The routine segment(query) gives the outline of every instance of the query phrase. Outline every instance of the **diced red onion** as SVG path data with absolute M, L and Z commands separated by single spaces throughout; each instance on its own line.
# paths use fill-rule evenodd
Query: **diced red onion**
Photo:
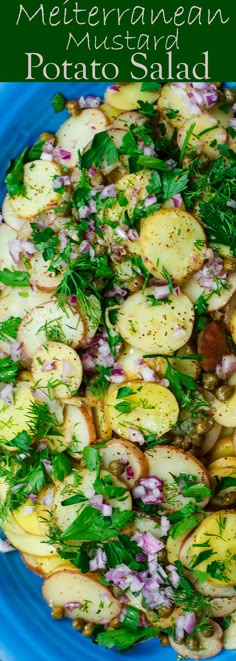
M 29 498 L 34 505 L 36 503 L 38 498 L 37 494 L 31 493 L 28 496 L 28 500 Z
M 136 555 L 136 560 L 139 562 L 145 562 L 147 558 L 148 557 L 144 554 L 140 553 Z
M 7 553 L 13 551 L 17 550 L 11 546 L 8 540 L 4 540 L 0 538 L 0 553 Z
M 124 471 L 125 476 L 127 480 L 131 480 L 134 479 L 134 475 L 135 477 L 134 471 L 131 465 L 130 465 L 126 466 L 126 467 Z
M 128 239 L 128 236 L 126 232 L 123 228 L 120 227 L 116 227 L 115 231 L 119 238 L 126 240 Z
M 218 254 L 214 254 L 213 258 L 205 264 L 201 270 L 196 273 L 194 277 L 201 286 L 207 289 L 216 289 L 217 285 L 215 281 L 214 276 L 218 278 L 226 280 L 227 278 L 227 274 L 224 270 L 223 260 Z
M 27 516 L 31 514 L 35 511 L 35 509 L 33 505 L 28 505 L 30 506 L 24 506 L 23 511 L 23 516 Z
M 60 189 L 63 185 L 66 186 L 70 185 L 71 184 L 71 180 L 69 176 L 67 175 L 57 176 L 53 181 L 53 187 L 55 190 Z
M 153 534 L 149 532 L 144 532 L 141 536 L 138 542 L 138 544 L 142 549 L 144 553 L 148 554 L 152 554 L 157 553 L 164 548 L 164 543 L 160 540 L 155 538 Z
M 79 105 L 81 109 L 88 108 L 97 108 L 99 107 L 101 103 L 101 98 L 98 96 L 90 95 L 86 96 L 87 97 L 81 96 L 79 99 Z
M 53 471 L 53 467 L 51 461 L 47 460 L 48 459 L 44 459 L 43 458 L 42 463 L 44 466 L 46 471 L 49 473 Z
M 112 515 L 112 506 L 108 504 L 104 504 L 103 507 L 102 512 L 104 517 L 110 516 L 109 517 Z
M 96 365 L 96 360 L 87 352 L 85 352 L 82 356 L 81 361 L 82 359 L 83 370 L 86 372 L 93 371 Z
M 236 200 L 230 199 L 226 204 L 226 206 L 233 208 L 236 208 Z
M 186 632 L 186 633 L 191 634 L 193 631 L 196 625 L 196 618 L 194 612 L 193 612 L 189 611 L 191 612 L 186 613 L 185 617 L 184 628 Z
M 32 242 L 25 240 L 13 239 L 8 242 L 9 249 L 9 253 L 14 263 L 18 264 L 20 260 L 20 256 L 21 254 L 25 254 L 26 256 L 30 256 L 34 254 L 36 249 L 35 250 L 35 246 Z
M 182 326 L 178 325 L 177 325 L 172 334 L 172 338 L 173 340 L 177 340 L 185 337 L 186 335 L 186 331 Z
M 127 290 L 126 289 L 122 289 L 119 285 L 114 285 L 114 287 L 106 292 L 105 291 L 104 297 L 107 298 L 112 298 L 116 295 L 122 296 L 122 297 L 126 296 L 127 292 Z
M 128 240 L 133 241 L 135 241 L 139 239 L 139 235 L 136 229 L 132 228 L 128 230 L 127 233 Z
M 81 602 L 68 602 L 64 604 L 64 608 L 70 611 L 71 612 L 76 609 L 79 608 L 81 608 L 82 604 Z
M 6 384 L 2 383 L 0 389 L 0 399 L 1 399 L 8 405 L 14 404 L 13 403 L 13 385 L 12 383 L 8 383 Z
M 129 440 L 135 443 L 137 443 L 141 445 L 143 445 L 145 441 L 143 434 L 138 430 L 134 429 L 136 428 L 129 427 L 127 430 L 127 432 Z
M 90 167 L 88 171 L 89 176 L 91 177 L 95 175 L 96 173 L 96 168 L 94 167 Z
M 150 145 L 145 145 L 143 149 L 143 154 L 146 156 L 155 156 L 155 148 L 154 144 Z
M 95 252 L 93 248 L 89 243 L 89 242 L 85 240 L 81 242 L 80 249 L 80 253 L 82 254 L 86 254 L 88 251 L 90 256 L 92 259 L 95 255 Z
M 54 370 L 56 368 L 56 364 L 55 361 L 50 361 L 44 360 L 43 363 L 42 368 L 42 372 L 46 372 Z
M 224 380 L 225 378 L 230 376 L 236 372 L 236 357 L 234 354 L 230 354 L 222 357 L 221 362 L 217 364 L 216 369 L 216 373 L 219 378 Z
M 156 374 L 154 370 L 150 368 L 146 365 L 139 367 L 139 373 L 144 381 L 147 382 L 156 382 Z
M 147 207 L 148 207 L 156 203 L 157 201 L 157 199 L 155 195 L 153 193 L 152 195 L 148 195 L 145 199 L 144 202 L 144 206 Z
M 97 550 L 95 555 L 93 559 L 91 559 L 89 563 L 89 567 L 90 571 L 97 571 L 98 569 L 103 570 L 105 569 L 107 561 L 107 557 L 105 552 L 99 547 Z
M 170 522 L 166 516 L 162 514 L 160 522 L 160 526 L 161 536 L 166 536 L 170 528 Z
M 172 199 L 174 203 L 174 207 L 176 208 L 180 208 L 183 201 L 183 199 L 181 193 L 178 193 L 173 196 L 172 196 L 171 200 Z
M 99 196 L 101 200 L 107 199 L 109 197 L 116 197 L 117 193 L 117 192 L 116 188 L 114 184 L 109 184 L 105 186 L 104 186 Z
M 176 588 L 177 588 L 179 584 L 181 579 L 179 575 L 175 566 L 170 564 L 166 568 L 169 572 L 170 576 L 170 580 L 173 587 Z
M 52 162 L 53 160 L 53 155 L 49 153 L 43 152 L 43 150 L 40 156 L 40 160 L 46 161 L 49 162 L 49 161 Z
M 230 125 L 235 131 L 236 129 L 236 118 L 232 118 L 230 121 Z
M 118 86 L 114 84 L 114 85 L 109 86 L 107 89 L 107 91 L 109 91 L 111 93 L 119 92 L 119 88 Z
M 13 361 L 19 361 L 22 356 L 22 350 L 24 345 L 23 342 L 15 341 L 14 340 L 10 342 L 9 350 L 10 348 L 10 355 Z
M 155 504 L 153 505 L 159 504 L 163 501 L 164 497 L 162 491 L 163 483 L 157 476 L 152 476 L 148 478 L 142 478 L 139 482 L 139 484 L 135 486 L 132 493 L 134 498 L 139 498 L 146 504 Z
M 52 489 L 48 489 L 46 495 L 42 498 L 41 502 L 47 507 L 51 507 L 53 503 L 54 494 L 54 490 Z

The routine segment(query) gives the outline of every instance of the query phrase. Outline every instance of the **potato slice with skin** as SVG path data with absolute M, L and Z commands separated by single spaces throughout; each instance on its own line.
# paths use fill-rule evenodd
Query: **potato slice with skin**
M 81 459 L 83 449 L 87 446 L 94 444 L 96 441 L 96 434 L 93 422 L 91 409 L 83 404 L 79 407 L 70 404 L 66 404 L 64 410 L 64 416 L 63 433 L 70 456 L 71 456 L 77 459 Z
M 231 119 L 233 119 L 234 114 L 232 108 L 232 106 L 225 104 L 224 105 L 224 110 L 222 110 L 222 103 L 218 104 L 217 104 L 210 109 L 210 113 L 212 117 L 214 117 L 217 122 L 225 129 L 229 126 Z
M 112 428 L 114 432 L 123 438 L 132 440 L 132 430 L 140 430 L 146 436 L 153 433 L 160 436 L 168 432 L 172 426 L 177 421 L 179 410 L 178 404 L 173 394 L 166 388 L 156 383 L 152 383 L 136 381 L 122 383 L 122 387 L 130 388 L 130 394 L 126 397 L 119 396 L 119 386 L 113 387 L 110 386 L 105 400 L 105 414 L 109 417 Z
M 71 156 L 66 162 L 67 167 L 72 167 L 76 165 L 78 161 L 78 151 L 83 152 L 85 148 L 95 135 L 107 129 L 108 121 L 106 115 L 99 109 L 88 108 L 83 110 L 78 116 L 72 116 L 63 123 L 58 130 L 56 135 L 57 135 L 58 144 L 61 148 L 70 152 Z
M 62 273 L 57 275 L 53 272 L 48 270 L 49 264 L 43 257 L 42 252 L 36 252 L 33 256 L 30 263 L 30 269 L 31 281 L 41 290 L 45 292 L 50 292 L 54 291 L 59 285 L 62 279 Z
M 198 271 L 202 266 L 204 261 L 205 235 L 200 223 L 189 213 L 180 209 L 164 209 L 162 208 L 144 219 L 141 226 L 140 239 L 141 256 L 147 269 L 158 278 L 163 278 L 163 267 L 167 270 L 174 284 L 180 283 L 194 272 Z M 196 244 L 200 239 L 203 243 L 199 249 Z
M 9 251 L 9 242 L 15 240 L 17 236 L 16 231 L 6 224 L 1 224 L 0 227 L 0 270 L 7 268 L 11 270 L 15 267 L 14 261 L 13 261 Z
M 14 389 L 14 403 L 8 406 L 3 400 L 1 400 L 0 407 L 0 444 L 5 445 L 15 437 L 19 433 L 28 429 L 28 419 L 27 415 L 30 404 L 35 400 L 29 383 L 19 382 Z M 6 448 L 10 451 L 14 451 L 18 448 L 9 446 Z
M 62 569 L 55 572 L 45 580 L 42 590 L 44 598 L 51 608 L 55 606 L 65 607 L 66 603 L 80 603 L 82 607 L 73 609 L 73 611 L 66 610 L 66 615 L 72 619 L 81 618 L 85 621 L 101 624 L 110 622 L 115 617 L 119 615 L 121 607 L 119 603 L 108 588 L 95 580 L 93 575 L 89 574 L 84 575 L 74 568 L 73 570 L 67 569 Z M 86 608 L 83 607 L 86 603 Z
M 234 293 L 236 289 L 236 273 L 232 273 L 234 274 L 229 275 L 226 282 L 228 289 L 222 288 L 219 295 L 217 293 L 212 295 L 206 303 L 208 312 L 212 312 L 219 309 L 223 308 L 227 304 L 231 297 Z M 209 294 L 211 290 L 203 288 L 197 281 L 196 276 L 193 276 L 192 278 L 182 285 L 182 292 L 187 295 L 194 304 L 200 296 Z
M 197 113 L 201 114 L 201 109 L 194 105 L 187 92 L 187 83 L 185 87 L 180 87 L 172 83 L 162 86 L 157 106 L 160 112 L 171 126 L 178 128 L 182 126 L 187 120 L 193 116 L 193 113 Z M 175 113 L 170 113 L 170 110 L 175 111 Z
M 35 556 L 25 553 L 21 553 L 21 557 L 26 566 L 32 571 L 36 574 L 43 578 L 44 578 L 54 570 L 56 570 L 60 567 L 64 567 L 67 566 L 72 569 L 74 567 L 69 561 L 64 559 L 57 555 L 51 556 L 45 556 L 39 557 Z
M 233 437 L 228 437 L 221 439 L 217 440 L 209 456 L 209 461 L 212 462 L 222 457 L 236 456 L 235 448 L 234 445 L 233 441 Z
M 204 465 L 192 455 L 174 447 L 161 445 L 145 452 L 149 465 L 149 475 L 159 477 L 164 483 L 163 489 L 165 497 L 162 507 L 167 511 L 177 511 L 190 502 L 195 502 L 194 496 L 191 498 L 183 496 L 175 483 L 173 475 L 177 477 L 182 473 L 196 477 L 196 484 L 203 482 L 209 488 L 210 484 L 208 473 Z M 203 497 L 201 504 L 197 500 L 197 504 L 203 507 L 208 503 L 210 497 Z
M 18 340 L 24 344 L 24 352 L 27 358 L 32 359 L 34 355 L 39 349 L 41 345 L 46 344 L 48 339 L 54 337 L 57 333 L 60 342 L 70 345 L 74 348 L 79 346 L 84 336 L 85 331 L 84 324 L 80 314 L 75 312 L 68 304 L 63 309 L 59 307 L 56 299 L 53 299 L 38 307 L 32 308 L 23 319 L 18 330 Z
M 215 397 L 212 403 L 212 407 L 211 409 L 214 420 L 223 426 L 228 427 L 229 425 L 236 428 L 236 388 L 232 397 L 225 401 L 220 401 Z
M 190 532 L 190 530 L 186 531 L 179 535 L 175 538 L 172 538 L 169 534 L 166 543 L 166 549 L 169 563 L 174 564 L 179 558 L 179 556 L 180 550 L 183 544 L 188 537 Z M 197 516 L 199 524 L 204 517 L 204 515 L 199 514 Z M 194 525 L 192 529 L 194 529 L 195 526 Z
M 233 339 L 235 343 L 236 341 L 236 309 L 234 309 L 231 315 L 230 319 L 229 328 Z
M 186 152 L 186 156 L 194 149 L 197 154 L 203 153 L 211 159 L 216 159 L 219 155 L 219 151 L 216 146 L 210 146 L 215 140 L 217 144 L 225 144 L 227 141 L 227 133 L 223 127 L 219 126 L 215 118 L 207 113 L 202 113 L 199 115 L 195 115 L 188 119 L 181 128 L 179 128 L 177 136 L 177 141 L 180 151 L 182 147 L 188 131 L 189 131 L 191 124 L 195 124 L 193 131 L 189 138 Z
M 228 628 L 224 631 L 223 636 L 223 645 L 226 650 L 235 650 L 236 648 L 236 608 L 232 614 L 230 623 Z
M 20 230 L 23 225 L 25 221 L 16 214 L 13 209 L 11 203 L 11 199 L 8 193 L 4 199 L 2 207 L 2 213 L 5 223 L 11 228 L 16 231 L 16 232 Z
M 56 554 L 56 549 L 52 545 L 45 543 L 45 538 L 39 535 L 35 535 L 28 533 L 24 531 L 19 527 L 15 520 L 15 524 L 14 528 L 11 524 L 6 523 L 4 527 L 4 531 L 10 543 L 18 550 L 24 553 L 29 554 L 33 556 L 50 556 Z
M 47 342 L 47 344 L 40 347 L 33 357 L 32 366 L 32 373 L 35 384 L 42 389 L 50 389 L 50 383 L 58 382 L 58 385 L 52 386 L 54 398 L 63 399 L 72 395 L 79 389 L 82 378 L 82 366 L 80 358 L 73 348 L 58 342 Z
M 88 500 L 95 494 L 93 483 L 94 484 L 96 477 L 96 471 L 90 471 L 87 469 L 81 469 L 66 477 L 63 482 L 59 484 L 54 497 L 53 506 L 54 517 L 59 528 L 64 532 L 69 525 L 74 521 L 78 514 L 88 503 L 84 501 L 80 503 L 76 503 L 71 505 L 62 505 L 62 501 L 81 492 Z M 125 493 L 122 497 L 122 500 L 111 498 L 105 498 L 106 502 L 109 502 L 113 507 L 117 507 L 121 510 L 132 510 L 132 500 L 129 492 L 127 489 Z M 123 483 L 111 474 L 112 484 L 125 488 Z M 111 475 L 106 470 L 102 470 L 100 475 L 103 477 Z M 80 544 L 83 542 L 77 542 Z
M 176 358 L 170 359 L 170 363 L 172 364 L 174 368 L 181 372 L 183 374 L 190 376 L 196 380 L 199 378 L 201 371 L 201 362 L 191 359 L 181 359 L 181 355 L 182 356 L 192 355 L 194 353 L 189 344 L 185 344 L 177 353 Z
M 160 301 L 160 305 L 156 306 L 152 306 L 148 297 L 155 295 L 155 287 L 147 287 L 144 293 L 140 291 L 128 297 L 120 307 L 118 314 L 116 326 L 117 331 L 123 338 L 127 342 L 132 346 L 142 351 L 144 355 L 149 354 L 163 353 L 167 355 L 172 353 L 186 344 L 191 336 L 193 327 L 194 317 L 194 310 L 190 299 L 182 293 L 178 296 L 168 295 L 169 302 L 164 302 Z
M 171 646 L 182 658 L 190 658 L 191 653 L 191 659 L 205 659 L 209 658 L 214 657 L 221 652 L 222 648 L 222 641 L 223 631 L 219 625 L 214 620 L 209 620 L 209 624 L 211 624 L 214 633 L 211 637 L 205 638 L 201 632 L 198 632 L 199 646 L 199 650 L 190 650 L 188 646 L 182 643 L 177 643 L 174 638 L 169 637 L 169 641 Z
M 14 517 L 19 526 L 25 531 L 31 534 L 36 535 L 41 535 L 41 531 L 39 525 L 37 513 L 36 509 L 32 503 L 32 501 L 28 499 L 22 506 L 14 511 Z M 33 511 L 28 511 L 31 509 Z
M 102 462 L 104 467 L 109 471 L 109 466 L 112 461 L 119 461 L 122 465 L 124 462 L 124 469 L 119 478 L 124 481 L 128 488 L 132 489 L 135 485 L 137 481 L 148 474 L 148 463 L 144 454 L 140 449 L 130 442 L 122 439 L 114 439 L 107 443 L 106 447 L 101 449 Z M 127 472 L 127 466 L 131 470 Z M 128 476 L 131 473 L 131 477 Z
M 112 429 L 108 415 L 105 412 L 104 401 L 98 401 L 94 407 L 93 405 L 93 417 L 96 431 L 98 439 L 102 441 L 106 441 L 111 439 L 112 435 Z
M 41 305 L 52 299 L 50 293 L 38 291 L 36 292 L 30 288 L 22 287 L 11 288 L 13 287 L 6 287 L 0 296 L 0 315 L 1 321 L 6 321 L 11 316 L 19 317 L 23 318 L 30 310 L 36 306 Z
M 208 542 L 207 548 L 212 551 L 212 557 L 209 557 L 198 564 L 196 568 L 200 571 L 207 571 L 207 566 L 213 561 L 220 563 L 225 563 L 225 568 L 220 570 L 221 579 L 210 576 L 207 581 L 215 586 L 226 586 L 228 587 L 235 586 L 236 582 L 236 549 L 235 527 L 236 525 L 236 512 L 232 510 L 223 510 L 209 514 L 204 519 L 191 535 L 188 539 L 187 552 L 183 549 L 179 556 L 182 562 L 183 553 L 185 558 L 185 565 L 190 568 L 195 557 L 198 556 L 202 549 L 202 544 Z
M 105 103 L 109 105 L 122 111 L 130 111 L 139 108 L 138 100 L 145 101 L 150 103 L 154 103 L 157 99 L 160 93 L 158 89 L 155 91 L 145 91 L 147 92 L 141 91 L 142 83 L 137 82 L 135 83 L 117 83 L 107 88 L 105 95 Z
M 137 126 L 141 126 L 147 123 L 148 119 L 148 117 L 143 114 L 142 114 L 137 111 L 127 111 L 122 113 L 121 113 L 114 119 L 113 123 L 113 127 L 116 128 L 123 129 L 127 129 L 132 125 Z
M 197 592 L 198 592 L 211 600 L 218 598 L 226 598 L 230 599 L 235 598 L 235 591 L 234 587 L 230 586 L 226 583 L 222 586 L 218 585 L 214 585 L 207 580 L 203 582 L 198 580 L 194 575 L 193 572 L 186 570 L 189 565 L 190 559 L 189 551 L 191 546 L 192 540 L 192 532 L 190 534 L 183 543 L 180 549 L 179 554 L 179 560 L 181 561 L 185 568 L 184 572 L 187 578 L 194 586 Z
M 53 162 L 40 160 L 36 160 L 24 165 L 24 183 L 26 191 L 25 195 L 22 194 L 11 198 L 11 205 L 14 211 L 20 218 L 27 219 L 33 218 L 43 211 L 49 209 L 60 201 L 61 195 L 57 191 L 53 189 L 53 179 L 61 176 L 62 172 L 60 166 Z
M 86 347 L 88 340 L 92 339 L 96 333 L 101 321 L 102 312 L 100 302 L 96 296 L 92 294 L 91 296 L 88 296 L 93 313 L 91 317 L 87 316 L 83 313 L 83 320 L 86 328 L 85 339 L 80 342 L 80 346 Z

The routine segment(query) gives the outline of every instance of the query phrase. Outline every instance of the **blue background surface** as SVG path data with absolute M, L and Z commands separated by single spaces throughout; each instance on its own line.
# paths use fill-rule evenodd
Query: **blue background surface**
M 42 580 L 25 567 L 18 552 L 0 554 L 0 661 L 76 661 L 80 659 L 84 661 L 113 661 L 140 661 L 147 655 L 150 661 L 155 661 L 159 657 L 163 661 L 175 661 L 176 655 L 172 648 L 161 648 L 157 640 L 138 645 L 134 651 L 120 655 L 119 652 L 106 650 L 95 645 L 79 633 L 74 631 L 69 620 L 57 622 L 50 617 L 50 611 L 41 594 Z M 1 111 L 0 134 L 0 191 L 2 199 L 5 190 L 3 182 L 6 168 L 10 159 L 18 155 L 24 146 L 33 144 L 44 130 L 55 131 L 69 114 L 65 111 L 56 115 L 50 104 L 51 97 L 59 90 L 70 98 L 93 93 L 102 96 L 106 86 L 102 83 L 0 83 L 0 105 Z M 217 658 L 221 661 L 236 661 L 236 652 L 222 652 Z

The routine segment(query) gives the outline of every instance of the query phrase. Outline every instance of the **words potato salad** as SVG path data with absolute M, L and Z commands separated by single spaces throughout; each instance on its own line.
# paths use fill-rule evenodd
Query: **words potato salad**
M 43 132 L 36 143 L 11 161 L 5 177 L 7 193 L 3 203 L 0 230 L 0 484 L 1 526 L 6 538 L 0 540 L 0 551 L 19 550 L 27 567 L 43 578 L 43 595 L 54 619 L 71 618 L 73 627 L 98 644 L 123 651 L 142 641 L 158 637 L 162 645 L 171 645 L 182 658 L 211 658 L 224 649 L 236 649 L 236 221 L 236 164 L 236 106 L 234 93 L 217 83 L 115 84 L 107 88 L 104 100 L 94 96 L 67 100 L 58 92 L 52 101 L 56 113 L 66 108 L 70 115 L 55 134 Z

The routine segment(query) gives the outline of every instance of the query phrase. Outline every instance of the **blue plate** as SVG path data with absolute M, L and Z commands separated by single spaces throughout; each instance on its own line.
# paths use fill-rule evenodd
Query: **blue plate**
M 55 622 L 50 616 L 50 611 L 41 594 L 42 580 L 25 567 L 18 552 L 4 554 L 0 554 L 0 661 L 75 661 L 79 659 L 86 661 L 120 661 L 124 660 L 139 661 L 145 656 L 149 656 L 149 661 L 155 661 L 159 653 L 161 661 L 175 661 L 176 655 L 172 648 L 161 648 L 157 640 L 138 645 L 134 651 L 120 655 L 118 652 L 101 648 L 73 630 L 70 621 Z M 55 131 L 68 115 L 65 111 L 55 115 L 49 102 L 56 92 L 60 91 L 70 98 L 91 93 L 102 96 L 107 84 L 97 83 L 0 83 L 0 105 L 1 109 L 0 138 L 1 170 L 3 180 L 5 170 L 10 159 L 19 154 L 25 145 L 31 145 L 43 131 Z M 236 661 L 236 652 L 223 652 L 218 658 L 222 661 Z M 0 186 L 1 196 L 3 197 L 5 190 L 2 180 Z

